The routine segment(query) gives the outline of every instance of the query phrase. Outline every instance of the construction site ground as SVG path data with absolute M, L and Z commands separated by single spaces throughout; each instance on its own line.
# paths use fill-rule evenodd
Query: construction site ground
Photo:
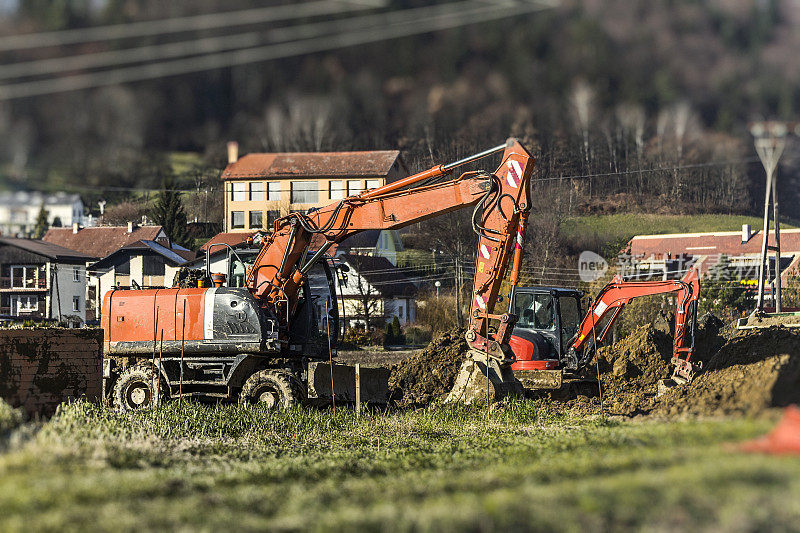
M 83 400 L 63 405 L 51 420 L 24 422 L 17 412 L 0 403 L 0 530 L 227 529 L 347 530 L 358 528 L 390 530 L 517 529 L 523 530 L 636 529 L 793 530 L 800 512 L 800 457 L 741 453 L 736 444 L 765 434 L 779 420 L 782 406 L 800 400 L 800 335 L 778 328 L 755 331 L 728 340 L 718 336 L 713 323 L 706 321 L 698 334 L 699 355 L 706 367 L 693 383 L 658 395 L 657 381 L 669 375 L 670 334 L 645 325 L 615 345 L 600 350 L 598 361 L 603 395 L 602 404 L 596 381 L 557 392 L 529 392 L 527 398 L 487 406 L 442 404 L 439 398 L 451 385 L 465 350 L 460 332 L 447 332 L 422 351 L 343 354 L 351 362 L 394 364 L 390 384 L 397 407 L 356 413 L 352 406 L 322 409 L 296 408 L 286 412 L 231 405 L 172 401 L 158 408 L 125 414 Z

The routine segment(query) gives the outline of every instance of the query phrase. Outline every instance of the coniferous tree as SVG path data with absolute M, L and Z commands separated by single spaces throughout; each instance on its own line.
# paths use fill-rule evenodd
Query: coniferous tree
M 174 180 L 170 177 L 164 179 L 161 191 L 156 199 L 156 203 L 152 211 L 152 216 L 153 220 L 157 225 L 161 225 L 172 242 L 185 247 L 189 247 L 191 243 L 187 225 L 187 219 L 181 199 L 181 193 L 175 190 L 176 186 Z
M 45 208 L 43 203 L 38 213 L 34 227 L 33 234 L 33 239 L 39 239 L 43 238 L 49 227 L 48 220 L 48 212 Z

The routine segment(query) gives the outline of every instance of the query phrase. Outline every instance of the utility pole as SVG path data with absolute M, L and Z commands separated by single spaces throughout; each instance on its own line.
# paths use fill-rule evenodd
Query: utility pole
M 779 205 L 777 187 L 776 172 L 779 160 L 785 147 L 786 137 L 789 131 L 789 124 L 778 121 L 764 121 L 751 124 L 750 131 L 754 138 L 755 147 L 766 173 L 766 191 L 765 195 L 761 258 L 759 269 L 758 292 L 757 304 L 755 312 L 763 312 L 765 285 L 767 281 L 765 275 L 768 268 L 768 254 L 770 250 L 775 252 L 775 282 L 773 295 L 776 312 L 781 312 L 781 285 Z M 775 238 L 773 247 L 769 245 L 770 196 L 772 200 Z
M 460 255 L 456 254 L 455 262 L 456 306 L 456 313 L 457 327 L 461 328 L 462 322 L 461 295 L 461 266 Z M 460 254 L 460 244 L 459 242 L 458 251 Z

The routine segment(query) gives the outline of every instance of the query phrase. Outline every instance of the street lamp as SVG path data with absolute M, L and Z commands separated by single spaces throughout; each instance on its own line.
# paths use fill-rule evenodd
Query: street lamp
M 436 288 L 436 295 L 437 301 L 439 298 L 439 289 L 441 285 L 441 282 L 437 280 L 434 284 Z
M 758 296 L 756 312 L 763 311 L 763 306 L 768 249 L 775 251 L 776 274 L 774 295 L 775 307 L 775 312 L 781 312 L 781 287 L 779 205 L 777 193 L 776 172 L 778 162 L 785 148 L 786 137 L 789 132 L 790 124 L 778 121 L 763 121 L 750 124 L 750 132 L 753 136 L 755 147 L 766 173 L 766 190 L 764 208 L 764 222 L 762 238 L 761 263 L 759 269 Z M 775 239 L 774 246 L 768 246 L 769 219 L 770 215 L 769 210 L 770 195 L 772 199 Z M 798 126 L 791 125 L 797 131 Z

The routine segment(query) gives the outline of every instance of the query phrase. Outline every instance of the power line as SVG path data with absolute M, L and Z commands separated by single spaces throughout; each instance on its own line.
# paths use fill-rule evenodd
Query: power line
M 757 158 L 751 157 L 741 159 L 692 164 L 669 167 L 659 167 L 647 169 L 633 170 L 592 174 L 564 176 L 557 177 L 539 178 L 534 181 L 538 182 L 545 181 L 558 181 L 572 179 L 579 179 L 601 177 L 611 177 L 623 175 L 669 171 L 707 167 L 720 166 L 726 166 L 734 164 L 740 164 L 756 162 Z
M 426 33 L 538 11 L 550 7 L 528 0 L 519 0 L 519 4 L 499 8 L 492 6 L 398 24 L 393 27 L 348 32 L 300 41 L 205 55 L 192 58 L 167 61 L 101 72 L 81 74 L 60 78 L 0 85 L 0 100 L 6 100 L 85 89 L 192 73 L 308 54 Z
M 301 40 L 339 32 L 345 32 L 408 22 L 440 14 L 454 13 L 468 7 L 486 6 L 484 2 L 469 1 L 461 2 L 349 18 L 345 19 L 295 25 L 272 29 L 267 32 L 251 32 L 204 38 L 154 45 L 19 62 L 0 66 L 0 79 L 32 77 L 88 69 L 105 68 L 136 63 L 161 61 L 167 59 L 254 47 L 266 44 Z
M 309 2 L 215 13 L 92 27 L 15 35 L 0 37 L 0 51 L 9 51 L 59 46 L 83 43 L 204 30 L 279 21 L 339 14 L 345 12 L 378 8 L 384 6 L 385 2 L 366 3 L 362 2 L 338 0 L 318 0 Z
M 641 172 L 656 172 L 718 166 L 756 162 L 757 158 L 746 158 L 742 159 L 710 162 L 668 167 L 660 167 L 652 169 L 595 174 L 565 176 L 561 177 L 541 178 L 536 180 L 537 182 L 544 181 L 559 181 L 573 179 L 603 177 L 611 177 L 622 175 L 635 174 Z M 194 193 L 198 192 L 196 188 L 186 189 L 170 189 L 135 187 L 106 186 L 64 185 L 63 188 L 78 191 L 101 191 L 138 192 L 157 192 L 165 191 L 173 192 Z M 307 192 L 328 193 L 329 189 L 307 189 L 302 192 Z M 281 181 L 279 180 L 271 180 L 264 178 L 265 181 Z M 342 177 L 343 182 L 348 177 Z M 274 200 L 277 202 L 281 200 Z

